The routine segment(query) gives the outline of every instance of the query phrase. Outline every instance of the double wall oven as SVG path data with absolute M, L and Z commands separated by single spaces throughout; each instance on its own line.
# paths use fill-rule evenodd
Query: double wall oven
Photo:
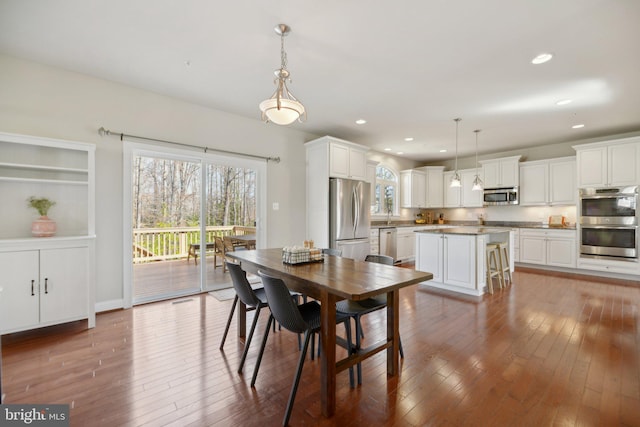
M 628 186 L 626 187 L 588 188 L 580 190 L 580 256 L 625 260 L 638 262 L 638 220 L 639 216 L 638 205 L 638 186 Z

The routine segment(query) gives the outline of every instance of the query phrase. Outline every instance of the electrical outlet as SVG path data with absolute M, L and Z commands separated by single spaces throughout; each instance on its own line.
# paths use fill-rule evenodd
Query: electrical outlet
M 278 211 L 279 209 L 279 203 L 277 202 L 273 202 L 272 207 L 272 208 L 274 211 Z

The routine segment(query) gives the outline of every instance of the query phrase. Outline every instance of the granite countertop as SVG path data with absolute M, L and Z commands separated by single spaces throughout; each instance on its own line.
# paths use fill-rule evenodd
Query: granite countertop
M 444 228 L 445 227 L 469 227 L 514 228 L 550 229 L 557 230 L 576 230 L 575 224 L 567 226 L 551 226 L 537 222 L 510 222 L 488 221 L 483 225 L 479 225 L 476 221 L 471 222 L 459 221 L 446 222 L 443 224 L 431 223 L 433 224 L 417 224 L 412 221 L 405 221 L 393 222 L 388 226 L 385 221 L 372 221 L 370 228 L 390 228 L 439 226 Z
M 419 230 L 414 231 L 417 233 L 429 233 L 446 234 L 469 235 L 483 235 L 504 233 L 508 233 L 510 231 L 504 228 L 490 227 L 480 227 L 465 226 L 461 227 L 447 228 L 442 228 Z

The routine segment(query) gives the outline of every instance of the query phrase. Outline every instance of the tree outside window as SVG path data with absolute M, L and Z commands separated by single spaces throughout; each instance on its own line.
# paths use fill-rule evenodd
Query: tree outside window
M 375 199 L 372 208 L 372 214 L 381 216 L 389 214 L 393 216 L 398 216 L 398 178 L 395 172 L 383 165 L 378 165 L 376 168 Z

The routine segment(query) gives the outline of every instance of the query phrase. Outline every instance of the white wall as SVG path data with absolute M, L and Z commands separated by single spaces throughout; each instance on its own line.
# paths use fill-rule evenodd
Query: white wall
M 267 246 L 280 246 L 305 239 L 305 163 L 304 142 L 318 137 L 298 130 L 261 123 L 256 104 L 256 119 L 250 119 L 211 109 L 115 83 L 35 63 L 0 55 L 0 131 L 87 142 L 96 144 L 96 254 L 97 258 L 96 301 L 103 306 L 110 306 L 122 300 L 122 219 L 123 215 L 122 192 L 122 143 L 116 137 L 100 137 L 97 130 L 102 126 L 113 131 L 265 156 L 280 156 L 281 163 L 269 163 L 267 169 Z M 280 209 L 276 212 L 271 210 L 272 202 L 278 202 Z

